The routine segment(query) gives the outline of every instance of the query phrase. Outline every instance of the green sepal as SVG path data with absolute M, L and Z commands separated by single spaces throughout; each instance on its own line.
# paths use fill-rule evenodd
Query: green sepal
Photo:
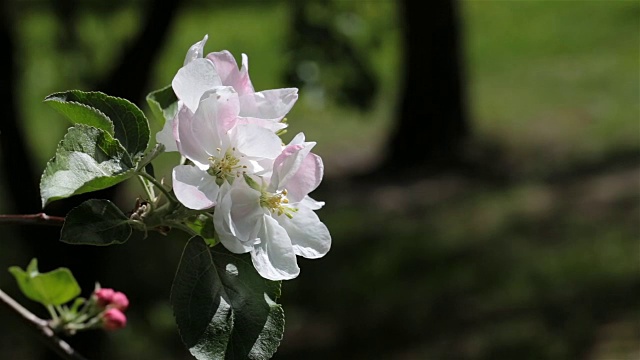
M 245 173 L 243 173 L 243 177 L 248 186 L 253 189 L 259 192 L 262 192 L 262 188 L 260 184 L 259 184 L 249 175 Z

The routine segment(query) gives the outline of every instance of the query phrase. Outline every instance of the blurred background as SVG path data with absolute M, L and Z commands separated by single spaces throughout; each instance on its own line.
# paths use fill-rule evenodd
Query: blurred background
M 284 282 L 282 299 L 287 321 L 283 342 L 273 359 L 640 359 L 640 3 L 636 1 L 507 1 L 481 0 L 420 2 L 383 0 L 234 1 L 169 0 L 157 1 L 0 0 L 0 42 L 4 66 L 0 74 L 0 214 L 31 214 L 40 212 L 38 178 L 70 124 L 42 101 L 50 93 L 72 89 L 98 90 L 133 101 L 147 112 L 154 133 L 161 128 L 143 100 L 148 92 L 169 84 L 190 46 L 209 34 L 205 53 L 227 49 L 239 60 L 242 52 L 249 56 L 251 78 L 256 90 L 295 86 L 300 89 L 300 99 L 287 117 L 290 125 L 286 140 L 303 130 L 326 166 L 325 180 L 311 196 L 327 203 L 318 213 L 333 235 L 331 252 L 320 260 L 297 259 L 302 270 L 298 279 Z M 72 269 L 87 296 L 96 281 L 130 295 L 129 327 L 117 333 L 86 333 L 68 341 L 89 359 L 191 359 L 178 335 L 168 301 L 171 284 L 186 238 L 179 234 L 133 239 L 123 245 L 100 248 L 66 245 L 57 241 L 59 228 L 3 226 L 0 235 L 0 287 L 35 313 L 45 317 L 44 309 L 22 296 L 6 268 L 39 258 L 41 272 L 62 266 Z M 0 308 L 0 359 L 56 359 L 6 308 Z M 89 196 L 113 199 L 126 212 L 142 192 L 137 182 L 133 181 Z M 79 196 L 52 204 L 44 210 L 50 215 L 63 215 L 86 198 Z M 179 156 L 169 152 L 156 162 L 156 173 L 168 177 Z

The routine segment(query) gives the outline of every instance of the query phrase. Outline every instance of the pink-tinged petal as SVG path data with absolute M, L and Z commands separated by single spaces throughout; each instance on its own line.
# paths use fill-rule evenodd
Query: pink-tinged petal
M 288 145 L 300 145 L 304 144 L 305 140 L 305 136 L 303 132 L 299 132 L 301 133 L 296 134 L 294 138 L 290 141 Z
M 215 179 L 204 171 L 194 166 L 186 165 L 180 165 L 173 168 L 173 189 L 177 198 L 182 204 L 188 208 L 196 210 L 208 209 L 216 205 L 219 191 L 219 186 L 215 183 Z
M 185 65 L 194 60 L 199 58 L 203 58 L 204 54 L 204 47 L 207 41 L 208 37 L 209 36 L 205 34 L 204 38 L 190 47 L 185 57 L 184 65 Z
M 173 133 L 173 119 L 167 119 L 164 125 L 163 129 L 156 133 L 156 143 L 165 145 L 165 151 L 167 152 L 178 151 L 177 145 Z
M 305 142 L 301 144 L 288 145 L 283 149 L 281 154 L 275 159 L 273 166 L 273 174 L 270 186 L 269 191 L 273 192 L 277 190 L 282 190 L 290 179 L 297 173 L 304 160 L 316 143 L 314 142 Z
M 249 68 L 248 56 L 244 53 L 241 54 L 242 61 L 242 65 L 240 71 L 240 79 L 242 80 L 239 84 L 243 89 L 239 93 L 243 95 L 246 94 L 254 93 L 255 90 L 250 80 L 248 72 Z
M 313 259 L 322 257 L 327 254 L 331 246 L 331 237 L 327 228 L 319 219 L 315 212 L 308 208 L 300 206 L 291 219 L 283 215 L 277 217 L 278 222 L 287 232 L 291 240 L 295 254 L 306 258 Z
M 255 92 L 248 74 L 248 61 L 245 54 L 243 54 L 243 64 L 242 69 L 239 70 L 235 59 L 229 51 L 225 50 L 220 52 L 214 52 L 207 55 L 207 59 L 211 60 L 214 64 L 217 72 L 224 86 L 231 86 L 241 95 Z
M 228 140 L 227 129 L 231 128 L 235 123 L 239 109 L 237 93 L 230 87 L 219 87 L 215 89 L 208 91 L 203 95 L 195 115 L 191 124 L 191 130 L 194 138 L 198 140 L 199 146 L 210 155 L 219 156 L 218 148 L 226 147 Z
M 254 93 L 244 94 L 240 95 L 240 105 L 241 109 L 240 116 L 245 117 L 249 117 L 279 121 L 288 113 L 298 99 L 298 88 L 283 88 L 263 91 Z
M 300 270 L 297 264 L 296 257 L 291 241 L 284 228 L 281 227 L 276 220 L 269 216 L 264 216 L 262 220 L 259 233 L 260 243 L 256 244 L 251 254 L 253 265 L 261 276 L 267 279 L 276 281 L 293 279 L 298 276 Z
M 177 97 L 193 112 L 196 110 L 201 97 L 206 91 L 218 86 L 222 85 L 220 78 L 216 72 L 212 62 L 203 58 L 199 58 L 193 60 L 178 70 L 172 81 L 172 87 Z
M 231 204 L 229 210 L 230 217 L 229 230 L 233 234 L 243 243 L 252 242 L 258 237 L 259 225 L 259 219 L 263 216 L 264 211 L 260 205 L 260 192 L 248 187 L 244 182 L 242 178 L 238 178 L 229 192 L 229 196 Z
M 280 155 L 274 160 L 273 167 L 273 171 L 267 191 L 274 193 L 275 192 L 282 189 L 284 185 L 284 180 L 288 177 L 292 176 L 297 170 L 305 155 L 309 153 L 310 149 L 305 149 L 304 145 L 287 145 L 282 151 Z M 302 149 L 306 152 L 301 153 Z
M 269 130 L 255 125 L 238 125 L 231 130 L 229 134 L 232 142 L 240 153 L 252 158 L 262 158 L 275 159 L 280 153 L 282 149 L 281 140 L 276 134 Z
M 290 177 L 283 185 L 287 190 L 289 200 L 293 203 L 302 201 L 307 195 L 318 187 L 322 180 L 324 169 L 323 163 L 321 157 L 310 152 L 303 160 L 294 176 Z
M 177 140 L 177 147 L 180 153 L 187 158 L 195 163 L 200 169 L 205 170 L 208 168 L 208 154 L 201 146 L 198 138 L 194 136 L 192 129 L 193 125 L 194 115 L 186 106 L 182 106 L 174 119 L 174 136 Z

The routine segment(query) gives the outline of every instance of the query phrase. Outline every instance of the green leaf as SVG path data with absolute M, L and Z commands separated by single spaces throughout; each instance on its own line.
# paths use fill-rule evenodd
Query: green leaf
M 40 189 L 43 207 L 52 201 L 83 193 L 94 191 L 110 187 L 132 176 L 135 169 L 129 156 L 126 151 L 118 141 L 114 139 L 104 130 L 82 124 L 78 124 L 69 129 L 67 133 L 59 144 L 55 156 L 49 161 L 41 178 Z
M 127 241 L 131 235 L 132 229 L 129 223 L 129 218 L 116 206 L 108 200 L 100 199 L 91 199 L 84 202 L 70 211 L 67 215 L 61 231 L 60 241 L 71 244 L 101 245 L 121 244 Z
M 280 295 L 280 283 L 264 279 L 255 270 L 248 254 L 239 255 L 231 253 L 221 246 L 209 247 L 201 237 L 194 237 L 186 244 L 173 284 L 171 294 L 171 302 L 181 338 L 191 353 L 199 360 L 228 359 L 251 359 L 255 360 L 268 359 L 274 354 L 282 338 L 284 329 L 284 313 L 281 305 L 274 302 Z
M 136 105 L 125 99 L 110 96 L 100 92 L 85 92 L 76 90 L 51 94 L 45 98 L 45 102 L 50 104 L 73 122 L 93 126 L 105 130 L 119 140 L 132 158 L 139 156 L 145 151 L 149 143 L 150 133 L 148 121 L 142 111 Z M 112 124 L 111 128 L 107 126 L 98 114 L 103 114 Z M 94 109 L 94 111 L 89 111 L 86 107 Z
M 165 87 L 152 92 L 147 95 L 146 99 L 154 116 L 158 118 L 163 126 L 165 121 L 173 118 L 177 111 L 177 105 L 178 99 L 173 90 L 171 84 Z
M 114 135 L 114 126 L 111 120 L 104 113 L 97 109 L 79 102 L 67 101 L 63 98 L 56 96 L 58 94 L 52 94 L 45 98 L 45 102 L 74 123 L 89 125 L 107 131 L 110 135 Z
M 61 305 L 73 299 L 79 295 L 81 290 L 78 284 L 69 269 L 65 268 L 58 268 L 50 272 L 44 273 L 39 273 L 37 266 L 37 259 L 33 258 L 25 271 L 16 266 L 9 267 L 9 271 L 15 278 L 21 291 L 30 299 L 40 303 L 46 306 L 51 305 Z

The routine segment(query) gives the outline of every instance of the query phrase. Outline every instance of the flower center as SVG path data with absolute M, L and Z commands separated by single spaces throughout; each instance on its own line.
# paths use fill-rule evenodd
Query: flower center
M 209 162 L 209 169 L 206 170 L 208 174 L 216 178 L 216 184 L 221 185 L 225 180 L 232 184 L 235 178 L 241 176 L 243 172 L 247 167 L 246 165 L 240 165 L 240 159 L 234 156 L 235 147 L 218 156 L 211 156 L 208 158 Z M 215 149 L 221 154 L 221 148 Z
M 260 197 L 260 205 L 265 208 L 269 209 L 271 212 L 275 213 L 279 216 L 285 214 L 289 219 L 293 218 L 293 213 L 297 212 L 298 209 L 293 207 L 289 205 L 289 201 L 286 196 L 288 191 L 285 189 L 281 191 L 278 191 L 274 194 L 263 191 Z

